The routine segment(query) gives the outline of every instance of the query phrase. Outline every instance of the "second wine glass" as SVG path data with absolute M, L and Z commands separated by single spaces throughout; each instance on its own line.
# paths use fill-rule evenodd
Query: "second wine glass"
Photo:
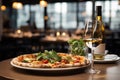
M 96 21 L 89 21 L 91 20 L 87 21 L 85 25 L 84 36 L 84 40 L 86 44 L 86 46 L 90 48 L 91 50 L 91 67 L 89 71 L 89 73 L 99 73 L 100 71 L 101 70 L 96 70 L 94 67 L 94 59 L 93 58 L 95 46 L 96 48 L 102 41 L 102 33 L 100 28 L 101 24 L 101 22 L 94 20 Z

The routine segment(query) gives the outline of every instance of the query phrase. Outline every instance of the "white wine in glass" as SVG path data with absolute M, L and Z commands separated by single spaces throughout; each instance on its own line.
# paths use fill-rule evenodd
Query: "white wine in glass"
M 89 71 L 89 73 L 99 73 L 100 71 L 101 70 L 96 70 L 94 67 L 94 63 L 93 56 L 95 47 L 97 47 L 102 41 L 102 33 L 99 27 L 101 26 L 101 22 L 100 22 L 96 20 L 94 21 L 88 21 L 85 26 L 84 39 L 85 42 L 87 47 L 89 47 L 91 50 L 92 58 L 91 63 L 91 67 Z

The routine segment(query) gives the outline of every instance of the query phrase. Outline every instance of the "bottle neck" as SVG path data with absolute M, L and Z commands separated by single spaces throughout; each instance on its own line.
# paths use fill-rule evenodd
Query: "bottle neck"
M 104 35 L 105 30 L 104 25 L 102 22 L 102 16 L 96 16 L 96 20 L 101 22 L 101 27 L 100 25 L 101 28 L 102 34 L 103 40 L 105 36 Z M 104 40 L 103 41 L 104 43 Z
M 104 31 L 104 26 L 102 22 L 102 16 L 97 16 L 96 18 L 98 22 L 99 20 L 102 24 L 102 25 L 101 28 L 102 26 L 102 31 Z
M 98 16 L 97 15 L 96 20 L 101 21 L 102 21 L 102 16 Z

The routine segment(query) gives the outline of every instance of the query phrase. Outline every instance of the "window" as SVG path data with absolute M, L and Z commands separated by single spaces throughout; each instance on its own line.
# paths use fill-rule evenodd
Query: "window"
M 22 26 L 35 26 L 39 29 L 42 29 L 44 27 L 43 18 L 43 8 L 39 6 L 41 5 L 24 5 L 23 9 L 21 9 L 17 10 L 18 17 L 17 18 L 17 28 L 21 27 Z
M 54 3 L 48 3 L 47 9 L 48 19 L 47 26 L 51 29 L 61 29 L 59 28 L 66 29 L 73 29 L 80 28 L 80 29 L 84 27 L 84 24 L 86 20 L 92 17 L 92 1 L 87 1 L 85 2 L 61 2 L 63 3 L 58 2 Z M 9 24 L 11 28 L 20 28 L 22 26 L 35 26 L 39 29 L 43 29 L 44 27 L 44 8 L 42 7 L 38 4 L 34 5 L 27 4 L 25 5 L 24 5 L 22 9 L 12 9 L 8 7 L 7 7 L 6 11 L 3 11 L 3 16 L 8 16 L 7 17 L 9 22 L 10 22 Z M 113 1 L 115 0 L 110 1 L 106 0 L 107 1 L 97 1 L 95 2 L 95 6 L 100 5 L 104 6 L 103 7 L 103 12 L 102 14 L 104 23 L 110 26 L 109 28 L 112 30 L 116 30 L 120 29 L 120 6 L 118 2 L 118 0 Z M 5 22 L 5 17 L 4 17 L 3 22 Z

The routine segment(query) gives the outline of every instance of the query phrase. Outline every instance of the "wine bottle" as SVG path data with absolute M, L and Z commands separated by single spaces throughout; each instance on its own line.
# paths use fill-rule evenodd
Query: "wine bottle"
M 102 6 L 96 6 L 96 15 L 97 27 L 96 32 L 94 34 L 94 39 L 96 37 L 100 37 L 102 39 L 98 46 L 95 48 L 94 53 L 94 59 L 104 59 L 105 49 L 105 29 L 102 19 Z
M 99 26 L 99 27 L 101 31 L 101 34 L 100 34 L 102 37 L 102 43 L 105 43 L 105 29 L 104 24 L 102 20 L 102 6 L 96 6 L 96 20 L 102 24 Z

